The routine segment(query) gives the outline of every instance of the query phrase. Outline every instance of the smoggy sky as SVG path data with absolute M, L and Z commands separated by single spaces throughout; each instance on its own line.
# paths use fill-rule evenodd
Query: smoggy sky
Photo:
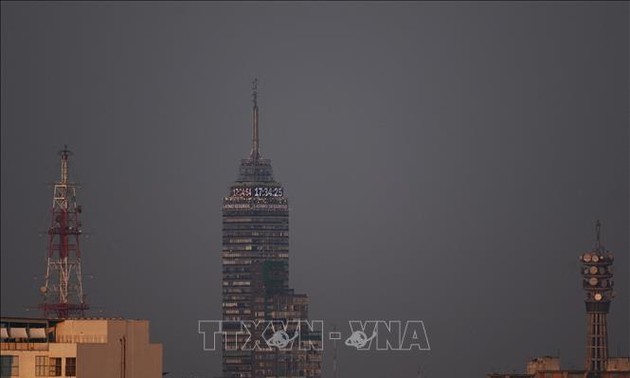
M 164 369 L 174 377 L 211 377 L 220 373 L 220 352 L 203 352 L 196 321 L 221 317 L 221 203 L 251 145 L 251 79 L 260 78 L 261 153 L 272 160 L 276 178 L 284 184 L 291 206 L 291 286 L 311 299 L 310 316 L 347 331 L 350 319 L 423 319 L 431 345 L 431 352 L 359 352 L 347 347 L 338 348 L 339 377 L 416 377 L 419 366 L 426 377 L 481 377 L 494 370 L 522 370 L 530 357 L 560 353 L 564 367 L 582 367 L 585 338 L 585 314 L 577 256 L 593 245 L 595 219 L 603 220 L 603 242 L 615 255 L 616 297 L 609 317 L 611 354 L 629 354 L 629 260 L 628 3 L 506 3 L 360 2 L 190 3 L 24 3 L 2 2 L 1 253 L 1 303 L 3 316 L 39 316 L 23 309 L 38 304 L 40 282 L 32 277 L 45 273 L 46 232 L 53 190 L 47 185 L 58 178 L 58 151 L 66 143 L 73 151 L 70 176 L 83 185 L 79 196 L 84 224 L 83 265 L 92 315 L 150 319 L 152 341 L 164 344 Z M 325 377 L 331 377 L 332 347 L 325 345 Z

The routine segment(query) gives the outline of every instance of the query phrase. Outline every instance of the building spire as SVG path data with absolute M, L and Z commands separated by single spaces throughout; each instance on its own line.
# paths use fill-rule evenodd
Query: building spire
M 252 145 L 252 149 L 250 154 L 250 158 L 254 160 L 258 160 L 261 156 L 259 150 L 259 127 L 258 123 L 259 119 L 259 111 L 257 103 L 258 87 L 258 80 L 259 79 L 255 78 L 252 83 L 252 89 L 253 111 L 253 126 Z

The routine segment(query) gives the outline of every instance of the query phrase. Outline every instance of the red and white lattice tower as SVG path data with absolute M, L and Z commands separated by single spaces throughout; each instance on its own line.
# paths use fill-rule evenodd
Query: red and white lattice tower
M 51 221 L 48 233 L 47 266 L 44 286 L 40 288 L 43 300 L 39 307 L 46 318 L 62 318 L 83 317 L 88 308 L 83 291 L 80 247 L 81 225 L 79 217 L 82 208 L 76 204 L 76 194 L 78 186 L 68 180 L 68 159 L 71 153 L 66 146 L 59 154 L 61 158 L 61 176 L 59 181 L 54 184 L 53 200 L 51 211 Z

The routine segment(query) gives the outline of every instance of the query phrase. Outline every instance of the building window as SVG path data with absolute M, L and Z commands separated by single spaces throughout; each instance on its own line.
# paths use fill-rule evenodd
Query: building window
M 49 360 L 49 376 L 61 376 L 62 370 L 62 359 L 57 357 L 51 357 Z
M 6 377 L 19 376 L 19 360 L 18 356 L 7 355 L 3 356 L 0 356 L 0 377 Z
M 35 376 L 48 376 L 48 367 L 47 363 L 48 361 L 48 357 L 46 356 L 36 356 L 35 359 L 36 357 L 35 364 L 36 362 L 35 371 Z
M 76 358 L 73 357 L 69 358 L 66 358 L 65 371 L 65 376 L 69 377 L 73 377 L 76 376 Z

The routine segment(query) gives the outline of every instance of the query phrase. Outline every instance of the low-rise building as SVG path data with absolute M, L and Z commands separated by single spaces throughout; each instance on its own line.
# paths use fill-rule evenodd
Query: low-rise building
M 575 370 L 561 369 L 560 365 L 560 361 L 558 357 L 545 356 L 536 358 L 527 363 L 526 374 L 492 373 L 487 375 L 488 378 L 588 378 L 596 376 L 584 370 Z M 630 357 L 614 357 L 607 360 L 606 371 L 596 374 L 597 378 L 630 378 Z
M 3 317 L 0 321 L 1 340 L 0 345 L 0 376 L 5 377 L 68 377 L 91 378 L 155 378 L 162 377 L 162 344 L 150 343 L 149 332 L 149 322 L 145 320 L 132 320 L 116 318 L 44 319 Z

